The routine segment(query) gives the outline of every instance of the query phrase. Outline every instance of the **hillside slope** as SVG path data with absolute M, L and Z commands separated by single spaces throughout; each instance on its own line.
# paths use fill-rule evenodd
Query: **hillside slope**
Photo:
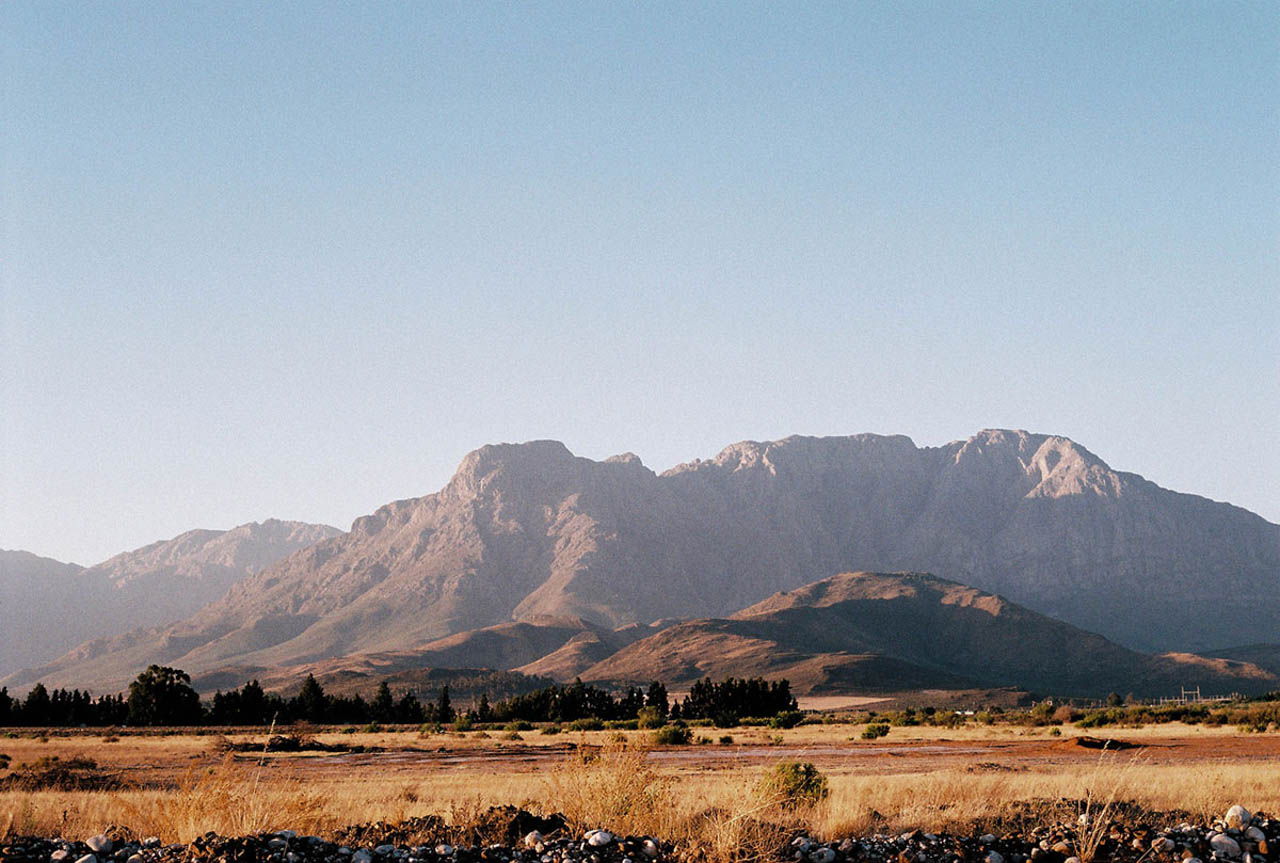
M 88 568 L 59 563 L 20 552 L 0 552 L 0 624 L 6 636 L 0 643 L 0 673 L 48 661 L 83 641 L 117 635 L 137 627 L 167 624 L 185 617 L 222 596 L 236 582 L 267 567 L 296 550 L 340 533 L 335 527 L 269 519 L 226 530 L 195 530 L 116 556 Z
M 801 694 L 840 692 L 890 692 L 923 688 L 956 688 L 963 685 L 1014 686 L 1057 695 L 1098 696 L 1111 691 L 1149 695 L 1177 692 L 1181 685 L 1201 686 L 1206 693 L 1261 692 L 1277 686 L 1280 677 L 1246 663 L 1177 655 L 1153 656 L 1132 651 L 1096 635 L 1020 607 L 998 596 L 925 574 L 845 573 L 769 598 L 728 618 L 688 621 L 628 646 L 582 673 L 583 680 L 642 681 L 656 677 L 679 687 L 701 677 L 764 675 L 789 678 Z
M 165 661 L 197 672 L 232 664 L 275 667 L 358 653 L 407 650 L 456 633 L 539 616 L 579 617 L 610 629 L 663 618 L 724 617 L 767 596 L 848 570 L 925 570 L 993 593 L 1135 648 L 1185 651 L 1230 642 L 1240 630 L 1280 642 L 1280 617 L 1269 611 L 1280 598 L 1280 527 L 1233 506 L 1165 490 L 1135 475 L 1117 472 L 1066 438 L 992 429 L 942 447 L 916 447 L 907 437 L 867 435 L 735 443 L 712 460 L 691 462 L 657 476 L 629 454 L 600 462 L 574 456 L 557 441 L 487 446 L 467 455 L 450 483 L 438 493 L 390 504 L 355 522 L 349 533 L 320 542 L 239 583 L 220 599 L 178 625 L 83 646 L 23 680 L 124 682 L 150 661 Z

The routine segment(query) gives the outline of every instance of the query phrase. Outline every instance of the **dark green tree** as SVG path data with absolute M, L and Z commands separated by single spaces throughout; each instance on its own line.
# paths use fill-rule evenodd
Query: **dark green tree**
M 199 724 L 202 718 L 202 710 L 199 697 L 190 684 L 190 676 L 180 669 L 151 665 L 130 684 L 128 700 L 128 723 L 132 725 L 169 726 Z
M 389 723 L 395 721 L 395 705 L 387 682 L 383 680 L 379 685 L 370 707 L 373 719 L 382 723 Z
M 656 708 L 662 717 L 666 717 L 669 711 L 669 706 L 668 693 L 666 688 L 660 681 L 653 681 L 649 686 L 645 702 L 645 706 Z
M 312 674 L 308 674 L 295 700 L 298 718 L 317 723 L 325 721 L 328 705 L 328 699 L 322 687 Z
M 52 720 L 51 712 L 52 706 L 51 699 L 45 686 L 38 682 L 28 694 L 23 704 L 21 716 L 24 724 L 29 726 L 48 725 Z
M 448 684 L 442 686 L 436 707 L 436 714 L 435 721 L 442 723 L 448 723 L 453 721 L 455 717 L 455 713 L 452 707 L 450 698 Z

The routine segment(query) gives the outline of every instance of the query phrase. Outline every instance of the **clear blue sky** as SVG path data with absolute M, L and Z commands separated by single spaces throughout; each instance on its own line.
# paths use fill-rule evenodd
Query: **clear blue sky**
M 1070 435 L 1119 468 L 1280 519 L 1280 10 L 1275 3 L 368 3 L 6 3 L 0 5 L 0 545 L 84 563 L 189 529 L 277 517 L 348 523 L 385 502 L 437 490 L 466 452 L 484 443 L 552 437 L 593 458 L 631 449 L 659 471 L 741 439 L 877 431 L 936 445 L 994 425 Z

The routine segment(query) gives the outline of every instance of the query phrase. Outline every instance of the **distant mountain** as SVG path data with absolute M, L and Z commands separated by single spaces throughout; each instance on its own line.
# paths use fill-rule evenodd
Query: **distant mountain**
M 5 635 L 0 640 L 0 672 L 13 671 L 22 666 L 54 658 L 86 637 L 79 618 L 94 614 L 93 610 L 82 606 L 79 574 L 83 572 L 83 567 L 15 550 L 0 550 L 0 631 Z
M 574 456 L 557 441 L 487 446 L 469 454 L 445 489 L 421 498 L 394 502 L 356 521 L 349 533 L 319 542 L 236 584 L 225 596 L 176 625 L 87 644 L 45 667 L 9 678 L 11 686 L 34 680 L 123 684 L 149 662 L 162 661 L 199 673 L 230 665 L 275 667 L 350 655 L 411 650 L 456 633 L 541 617 L 577 617 L 609 630 L 664 618 L 722 618 L 775 593 L 848 571 L 927 571 L 984 590 L 1135 648 L 1186 651 L 1230 642 L 1246 631 L 1259 640 L 1280 641 L 1280 527 L 1236 507 L 1165 490 L 1135 475 L 1116 471 L 1068 438 L 990 429 L 946 446 L 918 448 L 907 437 L 866 435 L 735 443 L 710 461 L 698 460 L 657 476 L 629 454 L 598 462 Z M 564 668 L 581 666 L 605 651 L 585 634 L 556 661 Z
M 1254 664 L 1270 672 L 1280 675 L 1280 644 L 1274 643 L 1260 643 L 1231 648 L 1211 651 L 1213 656 Z
M 1150 695 L 1178 692 L 1181 686 L 1201 686 L 1206 693 L 1261 692 L 1277 686 L 1280 677 L 1249 664 L 1184 655 L 1152 656 L 1129 650 L 1101 637 L 1020 607 L 998 596 L 924 574 L 845 573 L 787 592 L 779 593 L 728 618 L 688 621 L 636 642 L 583 672 L 582 679 L 625 682 L 661 679 L 679 687 L 707 675 L 788 677 L 799 693 L 898 692 L 908 689 L 951 689 L 982 686 L 1014 686 L 1050 694 L 1097 697 L 1112 691 Z
M 237 581 L 263 569 L 292 552 L 339 533 L 334 527 L 268 519 L 223 531 L 196 530 L 122 554 L 87 569 L 20 552 L 0 552 L 0 625 L 6 636 L 0 643 L 0 671 L 13 672 L 24 666 L 50 661 L 84 640 L 116 635 L 138 627 L 173 623 L 220 597 Z

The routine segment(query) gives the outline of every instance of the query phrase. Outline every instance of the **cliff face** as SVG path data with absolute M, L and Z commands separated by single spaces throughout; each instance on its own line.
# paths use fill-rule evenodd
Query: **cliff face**
M 656 475 L 630 454 L 601 462 L 575 457 L 557 442 L 486 446 L 468 455 L 449 484 L 434 495 L 391 503 L 354 523 L 349 533 L 319 542 L 236 584 L 225 596 L 174 627 L 84 646 L 41 672 L 45 679 L 127 680 L 150 660 L 197 670 L 237 663 L 268 667 L 360 652 L 410 649 L 449 634 L 542 615 L 578 617 L 611 627 L 669 617 L 722 617 L 770 595 L 850 570 L 926 571 L 990 592 L 1136 648 L 1190 650 L 1230 643 L 1280 640 L 1280 618 L 1270 610 L 1280 595 L 1280 527 L 1238 508 L 1162 489 L 1138 476 L 1114 471 L 1090 452 L 1065 438 L 994 429 L 942 447 L 918 448 L 907 437 L 866 435 L 736 443 L 715 456 Z

